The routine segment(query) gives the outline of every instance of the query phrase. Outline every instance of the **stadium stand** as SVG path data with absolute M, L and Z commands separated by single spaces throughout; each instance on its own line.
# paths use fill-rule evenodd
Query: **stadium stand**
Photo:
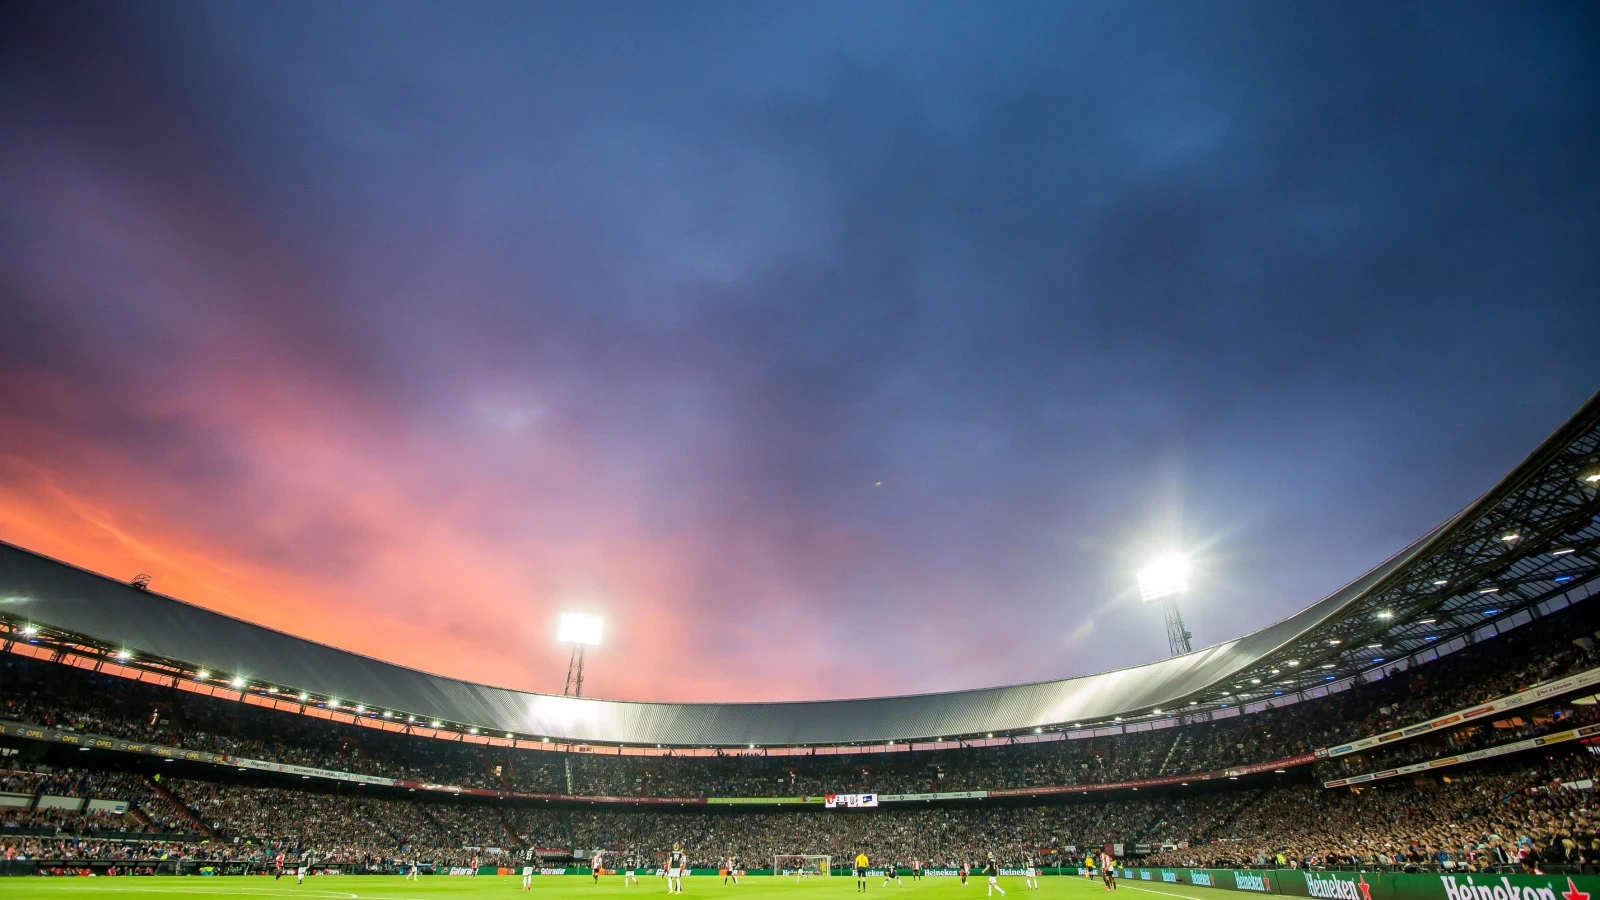
M 1121 844 L 1126 856 L 1161 865 L 1356 867 L 1378 870 L 1600 870 L 1600 831 L 1590 809 L 1600 759 L 1600 600 L 1600 398 L 1595 399 L 1487 495 L 1350 585 L 1275 625 L 1176 660 L 1056 682 L 912 697 L 788 704 L 634 704 L 549 698 L 416 673 L 229 619 L 0 544 L 0 656 L 0 844 L 8 871 L 105 871 L 259 871 L 276 852 L 305 852 L 344 871 L 393 871 L 409 861 L 435 868 L 581 858 L 598 847 L 651 859 L 681 841 L 697 866 L 797 852 L 948 863 L 987 857 L 1073 865 L 1082 849 Z M 283 676 L 253 681 L 204 670 L 207 628 L 223 647 Z M 394 707 L 341 704 L 336 696 L 383 696 L 456 714 L 438 725 Z M 582 703 L 614 744 L 585 743 L 578 725 L 551 735 L 572 703 Z M 765 745 L 730 739 L 750 733 L 822 738 L 825 746 Z M 877 808 L 838 810 L 811 801 L 830 794 L 873 795 Z M 135 635 L 140 658 L 95 633 L 100 628 Z M 654 747 L 653 735 L 729 737 Z M 530 727 L 486 735 L 473 720 Z M 1099 718 L 1063 722 L 1061 711 L 1082 707 Z M 320 679 L 324 694 L 291 686 Z

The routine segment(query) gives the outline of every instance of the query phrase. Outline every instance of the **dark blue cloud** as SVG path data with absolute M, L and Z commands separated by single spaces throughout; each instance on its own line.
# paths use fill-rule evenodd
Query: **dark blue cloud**
M 230 368 L 225 347 L 256 347 L 245 378 L 328 403 L 339 426 L 307 414 L 307 431 L 389 435 L 370 465 L 411 474 L 410 501 L 428 510 L 479 497 L 452 527 L 480 543 L 572 540 L 602 558 L 671 547 L 673 607 L 691 622 L 759 644 L 781 633 L 805 634 L 784 673 L 799 694 L 943 688 L 1107 669 L 1162 653 L 1158 616 L 1129 602 L 1139 558 L 1170 540 L 1198 548 L 1204 563 L 1191 614 L 1198 641 L 1212 643 L 1288 614 L 1352 578 L 1483 491 L 1600 385 L 1592 344 L 1600 207 L 1596 17 L 1592 6 L 1325 4 L 806 4 L 279 6 L 205 3 L 100 8 L 48 5 L 13 11 L 0 90 L 0 127 L 19 138 L 0 159 L 0 249 L 17 254 L 53 234 L 52 253 L 0 274 L 9 299 L 1 368 L 53 379 L 130 411 L 63 417 L 51 392 L 7 392 L 0 414 L 115 447 L 157 481 L 193 474 L 273 492 L 248 450 L 184 427 L 184 403 L 160 420 L 140 398 Z M 382 553 L 383 537 L 341 520 L 335 508 L 271 538 L 271 566 L 332 571 Z M 166 264 L 74 244 L 75 212 L 40 174 L 111 196 L 130 221 L 146 214 Z M 661 661 L 624 690 L 672 692 L 682 661 Z M 257 529 L 249 502 L 211 516 L 246 546 Z M 751 678 L 773 661 L 754 651 L 715 664 Z M 828 674 L 834 635 L 862 654 Z M 39 447 L 0 440 L 5 453 L 37 457 Z M 648 603 L 625 613 L 647 629 Z

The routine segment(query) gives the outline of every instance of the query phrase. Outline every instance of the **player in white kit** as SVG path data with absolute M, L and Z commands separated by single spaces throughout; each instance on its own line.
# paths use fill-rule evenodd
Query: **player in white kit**
M 1037 869 L 1033 857 L 1030 855 L 1025 858 L 1025 888 L 1038 890 Z
M 639 880 L 636 875 L 638 860 L 637 850 L 626 859 L 626 863 L 624 871 L 624 887 L 630 883 L 637 884 Z

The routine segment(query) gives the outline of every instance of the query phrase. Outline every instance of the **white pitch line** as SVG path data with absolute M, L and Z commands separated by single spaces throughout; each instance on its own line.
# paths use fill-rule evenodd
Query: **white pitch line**
M 118 894 L 156 894 L 220 894 L 235 898 L 239 895 L 249 895 L 255 897 L 325 897 L 331 900 L 361 900 L 356 894 L 348 894 L 342 890 L 279 890 L 274 887 L 237 887 L 231 890 L 219 890 L 212 887 L 190 887 L 185 884 L 175 884 L 170 887 L 134 887 L 108 886 L 117 889 Z
M 1204 900 L 1204 898 L 1194 897 L 1190 895 L 1180 894 L 1171 891 L 1157 890 L 1141 887 L 1134 885 L 1124 885 L 1119 881 L 1118 887 L 1127 887 L 1131 889 L 1168 896 L 1184 898 L 1187 900 Z

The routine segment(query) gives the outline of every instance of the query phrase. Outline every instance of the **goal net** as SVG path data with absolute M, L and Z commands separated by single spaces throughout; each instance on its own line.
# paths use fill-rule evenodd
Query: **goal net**
M 777 876 L 790 875 L 811 875 L 825 877 L 829 876 L 831 865 L 831 855 L 794 854 L 792 855 L 775 855 L 773 871 Z

